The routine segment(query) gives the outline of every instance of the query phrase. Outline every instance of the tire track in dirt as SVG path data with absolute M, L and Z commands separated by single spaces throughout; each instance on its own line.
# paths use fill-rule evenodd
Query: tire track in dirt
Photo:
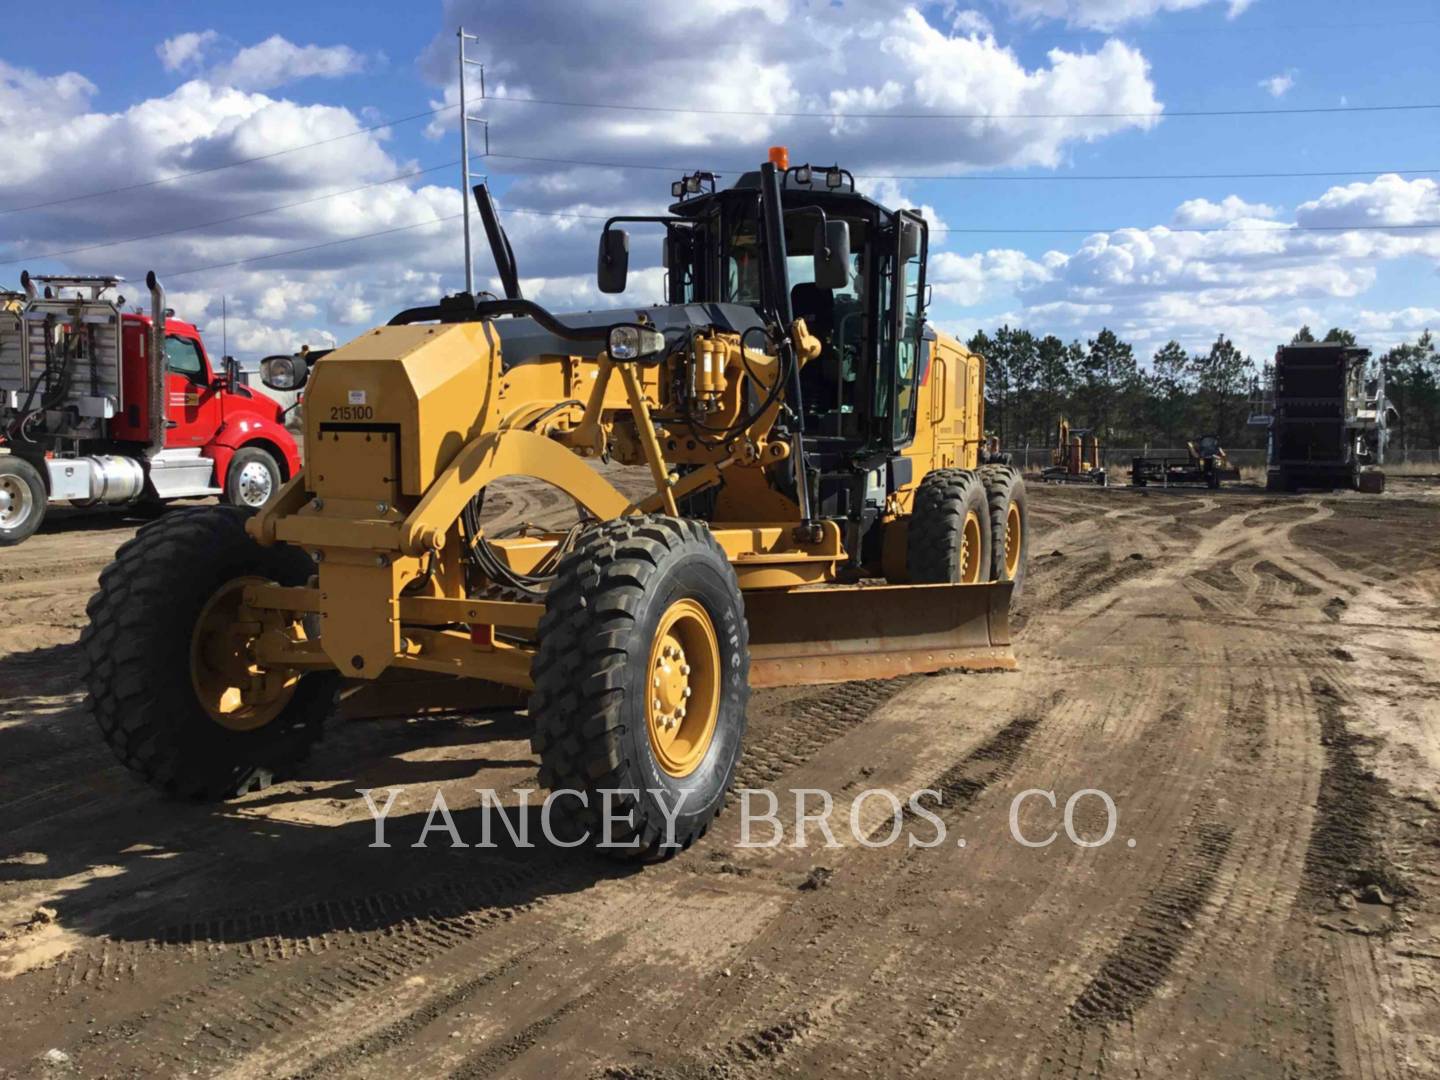
M 411 893 L 388 901 L 371 895 L 347 905 L 273 913 L 239 924 L 223 915 L 163 931 L 137 929 L 137 935 L 162 940 L 192 956 L 216 939 L 243 938 L 262 930 L 270 931 L 229 960 L 230 975 L 160 1005 L 158 1012 L 184 1015 L 184 1023 L 168 1027 L 125 1019 L 122 1028 L 143 1030 L 152 1060 L 162 1060 L 168 1045 L 200 1059 L 222 1058 L 226 1047 L 243 1044 L 250 1050 L 264 1044 L 266 1030 L 284 1033 L 296 1028 L 274 1017 L 294 1014 L 303 1004 L 321 1014 L 402 978 L 405 974 L 493 928 L 498 917 L 513 934 L 515 917 L 530 914 L 535 905 L 522 905 L 493 916 L 494 892 L 457 887 L 421 895 Z M 746 775 L 754 783 L 770 783 L 849 730 L 911 682 L 903 679 L 817 688 L 779 704 L 769 727 L 763 717 Z M 371 933 L 363 918 L 372 904 L 381 907 L 381 923 L 395 911 L 427 911 L 424 919 Z M 290 966 L 309 973 L 298 985 L 287 966 L 284 981 L 277 985 L 273 959 L 294 961 Z M 313 950 L 293 943 L 301 941 L 322 943 Z M 483 905 L 483 918 L 463 915 Z M 571 864 L 572 856 L 556 861 L 556 868 Z M 89 984 L 83 974 L 71 983 Z M 102 954 L 101 966 L 114 963 Z
M 1107 1025 L 1127 1020 L 1164 984 L 1203 904 L 1208 900 L 1233 838 L 1230 827 L 1211 821 L 1189 826 L 1181 844 L 1154 889 L 1143 901 L 1133 924 L 1068 1009 L 1070 1021 L 1079 1028 Z
M 1319 730 L 1295 721 L 1310 694 L 1309 677 L 1329 652 L 1312 638 L 1273 634 L 1260 624 L 1239 630 L 1226 650 L 1242 650 L 1227 670 L 1232 702 L 1225 718 L 1234 746 L 1214 785 L 1219 799 L 1255 808 L 1234 820 L 1231 857 L 1199 922 L 1213 926 L 1177 958 L 1168 995 L 1149 1004 L 1126 1023 L 1105 1028 L 1098 1038 L 1074 1039 L 1065 1063 L 1073 1076 L 1143 1070 L 1160 1055 L 1183 1074 L 1248 1076 L 1271 1069 L 1276 1060 L 1287 1060 L 1308 1075 L 1333 1069 L 1333 1029 L 1321 982 L 1298 985 L 1291 971 L 1293 905 L 1302 892 L 1302 871 L 1315 817 L 1303 808 L 1317 804 L 1322 766 Z M 1224 1003 L 1246 993 L 1255 998 L 1257 986 L 1266 988 L 1240 1023 L 1226 1016 Z M 1301 608 L 1315 609 L 1321 591 L 1281 580 Z M 1292 554 L 1287 531 L 1265 550 L 1283 562 Z
M 1333 910 L 1337 894 L 1345 889 L 1362 892 L 1374 884 L 1393 897 L 1405 897 L 1414 891 L 1385 855 L 1381 835 L 1382 804 L 1390 797 L 1388 786 L 1363 763 L 1356 751 L 1369 741 L 1351 732 L 1344 717 L 1348 703 L 1333 682 L 1318 674 L 1310 680 L 1311 698 L 1317 713 L 1325 759 L 1316 809 L 1316 818 L 1304 864 L 1304 899 L 1317 908 Z
M 894 1033 L 907 1031 L 966 995 L 964 982 L 945 988 L 952 971 L 928 944 L 914 952 L 903 926 L 932 921 L 931 882 L 953 892 L 954 854 L 918 853 L 882 849 L 855 853 L 840 865 L 839 877 L 817 895 L 818 910 L 792 911 L 784 933 L 754 941 L 744 955 L 764 969 L 801 963 L 813 995 L 797 1002 L 793 993 L 769 992 L 764 986 L 744 992 L 744 1014 L 761 1017 L 754 1026 L 763 1031 L 805 1006 L 812 1021 L 790 1067 L 805 1075 L 847 1070 L 847 1063 L 874 1062 L 873 1049 L 889 1037 L 889 1075 L 930 1074 L 935 1069 L 895 1061 Z M 951 792 L 957 805 L 936 811 L 955 820 L 968 819 L 983 801 L 1006 805 L 998 788 L 1011 773 L 1018 753 L 1033 764 L 1064 759 L 1081 732 L 1134 712 L 1136 703 L 1128 692 L 1101 701 L 1074 702 L 1064 697 L 1064 724 L 1036 727 L 1022 709 L 1013 729 L 995 734 L 930 780 Z M 982 941 L 1005 939 L 1009 923 L 1022 915 L 1034 898 L 1023 894 L 988 909 L 1002 922 L 979 936 Z M 850 935 L 847 920 L 828 917 L 837 906 L 841 909 L 874 912 L 860 941 Z M 989 843 L 976 854 L 991 870 L 1003 862 L 1004 845 Z M 722 987 L 703 1015 L 729 1015 L 732 995 Z M 1156 695 L 1165 685 L 1158 670 L 1142 681 Z M 1029 706 L 1047 715 L 1060 712 L 1060 700 Z M 826 902 L 838 881 L 845 881 L 843 897 Z M 900 1045 L 924 1044 L 924 1039 L 907 1036 Z M 1041 745 L 1034 741 L 1040 731 L 1052 733 Z M 964 876 L 982 872 L 978 866 L 965 866 Z M 1116 727 L 1116 738 L 1125 738 L 1123 722 Z M 907 944 L 896 954 L 895 940 Z
M 556 853 L 543 860 L 545 865 L 490 873 L 486 881 L 446 890 L 429 890 L 366 898 L 372 926 L 357 928 L 342 925 L 345 912 L 317 913 L 319 922 L 296 926 L 296 939 L 267 942 L 255 950 L 230 953 L 224 962 L 202 965 L 202 982 L 151 1001 L 147 1009 L 94 1032 L 76 1059 L 82 1065 L 96 1053 L 109 1069 L 127 1067 L 143 1074 L 183 1060 L 193 1068 L 212 1069 L 227 1064 L 240 1049 L 251 1054 L 273 1037 L 323 1024 L 323 1017 L 342 1006 L 370 999 L 436 958 L 462 949 L 476 959 L 496 959 L 489 949 L 509 950 L 506 931 L 515 918 L 542 905 L 548 897 L 535 895 L 536 876 L 565 874 L 573 862 Z M 336 926 L 340 939 L 330 938 L 325 926 Z

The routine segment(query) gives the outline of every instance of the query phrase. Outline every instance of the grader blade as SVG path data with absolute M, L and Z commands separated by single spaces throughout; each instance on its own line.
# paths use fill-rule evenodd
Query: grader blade
M 828 683 L 938 671 L 949 668 L 976 670 L 1015 669 L 1017 665 L 1009 637 L 1008 612 L 1013 587 L 1009 582 L 975 585 L 834 586 L 786 591 L 751 591 L 744 596 L 750 635 L 751 686 L 758 687 Z

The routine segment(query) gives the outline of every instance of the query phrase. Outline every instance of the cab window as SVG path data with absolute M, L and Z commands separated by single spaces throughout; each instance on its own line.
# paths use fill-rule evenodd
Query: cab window
M 168 371 L 185 376 L 194 381 L 202 380 L 205 372 L 204 361 L 197 343 L 192 340 L 175 336 L 166 336 L 166 366 Z

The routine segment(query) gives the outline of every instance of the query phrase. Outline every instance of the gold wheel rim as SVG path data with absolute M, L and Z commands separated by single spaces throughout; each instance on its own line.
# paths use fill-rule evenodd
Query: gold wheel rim
M 720 693 L 720 655 L 717 635 L 707 610 L 695 600 L 687 598 L 675 601 L 666 611 L 658 624 L 649 655 L 645 709 L 650 746 L 660 767 L 672 777 L 683 778 L 695 771 L 710 747 L 717 724 Z
M 242 612 L 244 588 L 249 585 L 269 583 L 258 577 L 241 577 L 225 584 L 213 595 L 202 610 L 191 637 L 191 681 L 200 704 L 220 726 L 238 732 L 254 731 L 273 721 L 291 700 L 300 677 L 292 672 L 270 672 L 256 665 L 250 655 L 250 646 L 260 630 L 259 624 L 245 620 Z
M 1005 568 L 1007 580 L 1014 580 L 1019 568 L 1022 544 L 1022 525 L 1019 504 L 1011 502 L 1007 511 L 1005 533 Z
M 982 551 L 980 516 L 974 511 L 969 511 L 966 516 L 962 530 L 959 562 L 960 576 L 960 583 L 969 584 L 979 583 L 982 575 L 980 563 Z

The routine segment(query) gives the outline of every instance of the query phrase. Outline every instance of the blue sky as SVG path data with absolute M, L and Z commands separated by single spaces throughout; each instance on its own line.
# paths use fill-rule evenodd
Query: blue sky
M 1440 22 L 1434 2 L 1306 3 L 1284 0 L 999 0 L 977 4 L 806 3 L 801 0 L 697 0 L 679 5 L 573 0 L 522 4 L 450 0 L 438 4 L 132 5 L 67 4 L 67 19 L 35 19 L 0 48 L 0 210 L 124 186 L 132 190 L 0 216 L 0 281 L 20 271 L 167 272 L 178 311 L 216 332 L 221 296 L 228 298 L 232 350 L 242 355 L 342 339 L 461 282 L 458 222 L 459 197 L 450 168 L 380 184 L 458 156 L 453 110 L 360 136 L 354 130 L 453 103 L 453 28 L 462 19 L 475 34 L 492 93 L 573 101 L 810 113 L 813 117 L 682 115 L 484 103 L 496 154 L 697 167 L 750 165 L 773 140 L 788 143 L 795 159 L 839 160 L 868 175 L 960 175 L 965 181 L 867 181 L 884 199 L 925 207 L 938 225 L 997 232 L 937 234 L 935 321 L 960 334 L 1004 320 L 1081 339 L 1110 324 L 1147 353 L 1172 336 L 1197 349 L 1223 331 L 1261 358 L 1301 322 L 1350 325 L 1379 347 L 1440 323 L 1440 230 L 1294 232 L 1292 224 L 1340 226 L 1440 221 L 1439 172 L 1381 177 L 1383 170 L 1440 169 L 1440 110 L 1202 117 L 1177 112 L 1440 103 L 1434 77 Z M 493 177 L 531 293 L 560 309 L 591 305 L 595 216 L 660 209 L 671 177 L 661 170 L 577 168 L 497 157 L 476 166 Z M 1129 118 L 966 121 L 826 118 L 830 113 L 1139 113 Z M 1353 171 L 1350 176 L 1096 181 L 1076 175 Z M 636 303 L 656 299 L 657 255 L 637 236 Z M 320 140 L 315 148 L 157 185 L 154 180 Z M 74 34 L 76 20 L 106 34 Z

